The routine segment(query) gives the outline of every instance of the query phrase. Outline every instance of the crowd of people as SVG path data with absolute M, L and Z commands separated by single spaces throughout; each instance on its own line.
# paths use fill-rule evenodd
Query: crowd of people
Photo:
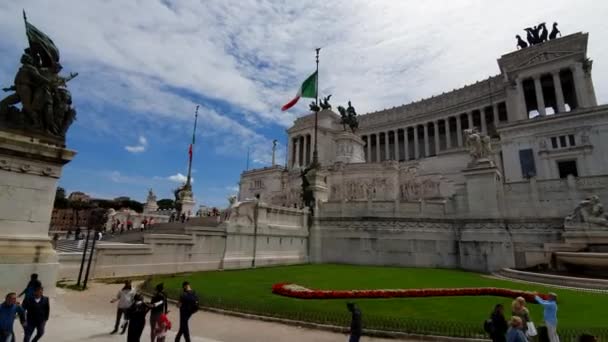
M 560 342 L 557 330 L 557 313 L 558 309 L 557 300 L 557 295 L 551 292 L 546 300 L 545 300 L 536 295 L 534 300 L 543 307 L 543 322 L 545 324 L 537 329 L 531 318 L 529 310 L 526 305 L 526 300 L 522 297 L 518 297 L 512 302 L 511 311 L 511 317 L 509 321 L 506 320 L 504 311 L 505 309 L 502 304 L 497 304 L 494 309 L 489 319 L 484 322 L 484 329 L 494 342 L 527 342 L 533 337 L 538 336 L 538 341 L 556 342 Z M 579 340 L 581 342 L 592 342 L 597 340 L 593 336 L 587 335 L 582 335 Z
M 50 305 L 48 297 L 44 296 L 44 292 L 43 287 L 36 274 L 32 274 L 26 288 L 18 295 L 14 292 L 9 293 L 5 296 L 5 300 L 0 306 L 0 342 L 14 342 L 15 338 L 14 329 L 14 321 L 18 317 L 24 333 L 24 342 L 32 342 L 39 341 L 44 334 L 47 320 L 48 321 L 50 313 Z M 19 303 L 16 299 L 25 296 L 23 302 Z
M 123 287 L 111 301 L 113 303 L 117 302 L 116 318 L 114 328 L 111 334 L 116 334 L 120 330 L 120 334 L 127 334 L 127 342 L 133 342 L 140 341 L 146 322 L 146 317 L 149 311 L 150 338 L 152 342 L 165 342 L 167 331 L 171 329 L 172 325 L 167 316 L 168 312 L 167 296 L 164 291 L 164 287 L 162 283 L 157 285 L 155 289 L 155 293 L 149 302 L 145 302 L 143 296 L 132 287 L 131 281 L 126 281 Z M 198 297 L 188 282 L 183 282 L 182 287 L 183 291 L 177 304 L 179 311 L 180 323 L 178 332 L 174 341 L 179 342 L 183 336 L 186 342 L 190 342 L 189 324 L 189 320 L 194 313 L 198 311 L 199 305 Z

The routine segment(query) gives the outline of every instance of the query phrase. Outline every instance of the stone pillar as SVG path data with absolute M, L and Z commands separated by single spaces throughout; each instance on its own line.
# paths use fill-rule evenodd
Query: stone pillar
M 457 143 L 458 147 L 462 147 L 463 145 L 463 136 L 461 120 L 461 115 L 457 115 L 459 116 L 456 116 L 456 121 L 457 129 L 456 127 L 457 133 L 456 131 L 457 137 Z
M 557 107 L 557 112 L 560 113 L 565 112 L 565 102 L 561 85 L 561 80 L 559 75 L 559 71 L 554 71 L 552 74 L 553 79 L 554 89 L 556 96 Z
M 515 88 L 516 92 L 515 106 L 513 109 L 509 108 L 508 109 L 511 116 L 512 121 L 528 119 L 528 113 L 527 108 L 525 102 L 525 98 L 523 90 L 522 80 L 519 78 L 515 79 L 516 84 Z
M 294 163 L 294 167 L 298 167 L 301 165 L 300 162 L 299 155 L 300 157 L 300 140 L 298 136 L 295 140 L 294 149 L 295 147 L 295 154 Z
M 468 213 L 473 217 L 500 217 L 500 199 L 502 192 L 502 188 L 501 175 L 496 166 L 491 161 L 486 159 L 473 164 L 468 168 L 463 171 L 466 183 L 466 196 L 468 204 Z
M 414 128 L 414 154 L 415 154 L 414 158 L 415 160 L 419 159 L 420 155 L 419 150 L 419 142 L 418 131 L 417 129 L 418 125 L 415 125 Z
M 479 110 L 480 114 L 481 131 L 483 134 L 487 134 L 487 126 L 485 112 L 485 107 L 484 109 L 483 107 Z
M 372 162 L 371 153 L 372 152 L 371 147 L 371 134 L 368 134 L 367 137 L 367 147 L 366 145 L 367 153 L 367 162 L 370 163 Z
M 308 156 L 309 150 L 307 142 L 307 139 L 308 135 L 304 135 L 302 139 L 302 146 L 303 150 L 302 159 L 302 163 L 300 163 L 304 166 L 307 166 Z
M 574 82 L 574 87 L 576 95 L 577 102 L 579 107 L 584 108 L 589 106 L 586 100 L 585 93 L 585 86 L 584 73 L 582 67 L 582 63 L 575 63 L 571 68 L 572 73 Z
M 381 161 L 380 150 L 380 133 L 377 133 L 375 134 L 376 138 L 376 162 L 380 162 Z
M 404 130 L 404 160 L 407 161 L 409 160 L 409 150 L 408 131 L 408 127 L 405 127 Z
M 498 108 L 498 104 L 496 103 L 494 103 L 492 107 L 493 117 L 494 122 L 494 126 L 495 128 L 498 127 L 499 123 L 499 117 Z
M 389 131 L 386 131 L 385 134 L 385 160 L 391 160 L 390 156 L 389 137 Z
M 429 155 L 430 150 L 429 147 L 429 140 L 428 127 L 428 123 L 424 123 L 423 126 L 424 144 L 424 157 L 428 157 Z
M 11 291 L 20 292 L 32 273 L 38 273 L 39 279 L 44 285 L 46 294 L 53 296 L 59 268 L 58 258 L 49 238 L 49 229 L 58 180 L 62 172 L 62 168 L 75 156 L 75 152 L 46 142 L 41 139 L 12 132 L 0 131 L 0 272 L 3 276 L 0 286 L 0 292 L 5 294 Z
M 473 122 L 473 120 L 472 111 L 468 111 L 470 112 L 467 112 L 468 125 L 468 129 L 472 129 L 474 127 Z
M 394 143 L 395 159 L 398 163 L 400 160 L 399 141 L 399 129 L 396 129 L 394 132 Z
M 434 126 L 434 135 L 435 151 L 435 155 L 438 155 L 439 153 L 439 142 L 440 144 L 439 137 L 438 120 L 436 120 L 433 122 Z
M 538 111 L 540 116 L 545 116 L 546 114 L 544 98 L 542 91 L 542 86 L 540 80 L 540 75 L 538 75 L 533 78 L 534 79 L 535 91 L 537 103 L 537 109 Z
M 451 147 L 451 142 L 450 123 L 450 119 L 449 117 L 444 120 L 445 125 L 446 143 L 446 149 L 450 149 Z

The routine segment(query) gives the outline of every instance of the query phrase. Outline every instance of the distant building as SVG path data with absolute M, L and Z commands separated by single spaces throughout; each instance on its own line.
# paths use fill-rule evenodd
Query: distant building
M 54 208 L 52 212 L 52 216 L 50 226 L 50 230 L 65 230 L 74 229 L 77 227 L 86 227 L 88 223 L 90 213 L 90 209 L 76 209 L 70 208 L 62 209 Z
M 68 196 L 68 200 L 70 201 L 89 202 L 90 202 L 91 198 L 90 196 L 82 192 L 76 191 L 77 192 L 73 192 Z

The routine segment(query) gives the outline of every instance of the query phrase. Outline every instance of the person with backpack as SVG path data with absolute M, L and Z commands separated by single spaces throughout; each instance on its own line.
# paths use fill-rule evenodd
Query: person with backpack
M 126 313 L 129 320 L 128 330 L 127 335 L 127 342 L 139 342 L 145 326 L 146 322 L 146 315 L 150 309 L 151 305 L 144 302 L 142 295 L 138 293 L 134 295 L 132 305 L 127 309 Z
M 508 329 L 508 325 L 506 320 L 504 316 L 504 306 L 501 304 L 497 304 L 492 312 L 491 317 L 484 322 L 484 329 L 488 334 L 494 342 L 506 342 L 506 334 Z
M 162 314 L 167 314 L 168 310 L 167 299 L 166 295 L 164 292 L 164 285 L 161 283 L 156 286 L 156 292 L 151 300 L 152 310 L 151 308 L 150 318 L 151 340 L 152 342 L 156 341 L 156 329 L 159 319 Z
M 182 285 L 183 292 L 177 304 L 179 308 L 180 312 L 180 326 L 174 342 L 180 342 L 182 335 L 183 335 L 186 342 L 190 342 L 189 324 L 189 320 L 194 313 L 198 311 L 199 307 L 199 301 L 197 296 L 191 287 L 189 282 L 185 281 Z

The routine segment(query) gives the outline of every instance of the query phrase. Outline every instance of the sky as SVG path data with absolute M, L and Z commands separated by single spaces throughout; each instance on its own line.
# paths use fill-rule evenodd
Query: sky
M 268 1 L 238 0 L 139 0 L 74 1 L 64 0 L 0 0 L 0 85 L 11 86 L 23 48 L 27 47 L 21 10 L 26 9 L 29 21 L 51 37 L 60 50 L 65 73 L 78 72 L 79 76 L 69 83 L 78 117 L 68 133 L 67 146 L 78 152 L 74 160 L 65 166 L 59 183 L 67 192 L 82 191 L 100 199 L 127 196 L 143 202 L 150 187 L 160 198 L 171 198 L 173 189 L 185 180 L 195 107 L 200 105 L 193 166 L 193 190 L 198 204 L 225 207 L 230 194 L 236 193 L 240 174 L 246 167 L 257 168 L 270 165 L 273 139 L 278 139 L 277 161 L 285 161 L 286 130 L 298 116 L 307 115 L 307 101 L 302 101 L 289 111 L 281 112 L 280 107 L 294 96 L 300 84 L 315 68 L 314 49 L 321 46 L 319 72 L 320 95 L 332 94 L 332 105 L 343 105 L 350 99 L 360 114 L 397 106 L 452 90 L 499 73 L 496 60 L 515 49 L 515 34 L 522 34 L 522 28 L 542 22 L 558 22 L 562 33 L 590 32 L 588 56 L 594 60 L 593 69 L 596 94 L 601 104 L 608 98 L 608 62 L 608 2 L 594 0 L 562 1 L 437 0 L 433 1 L 351 0 Z

